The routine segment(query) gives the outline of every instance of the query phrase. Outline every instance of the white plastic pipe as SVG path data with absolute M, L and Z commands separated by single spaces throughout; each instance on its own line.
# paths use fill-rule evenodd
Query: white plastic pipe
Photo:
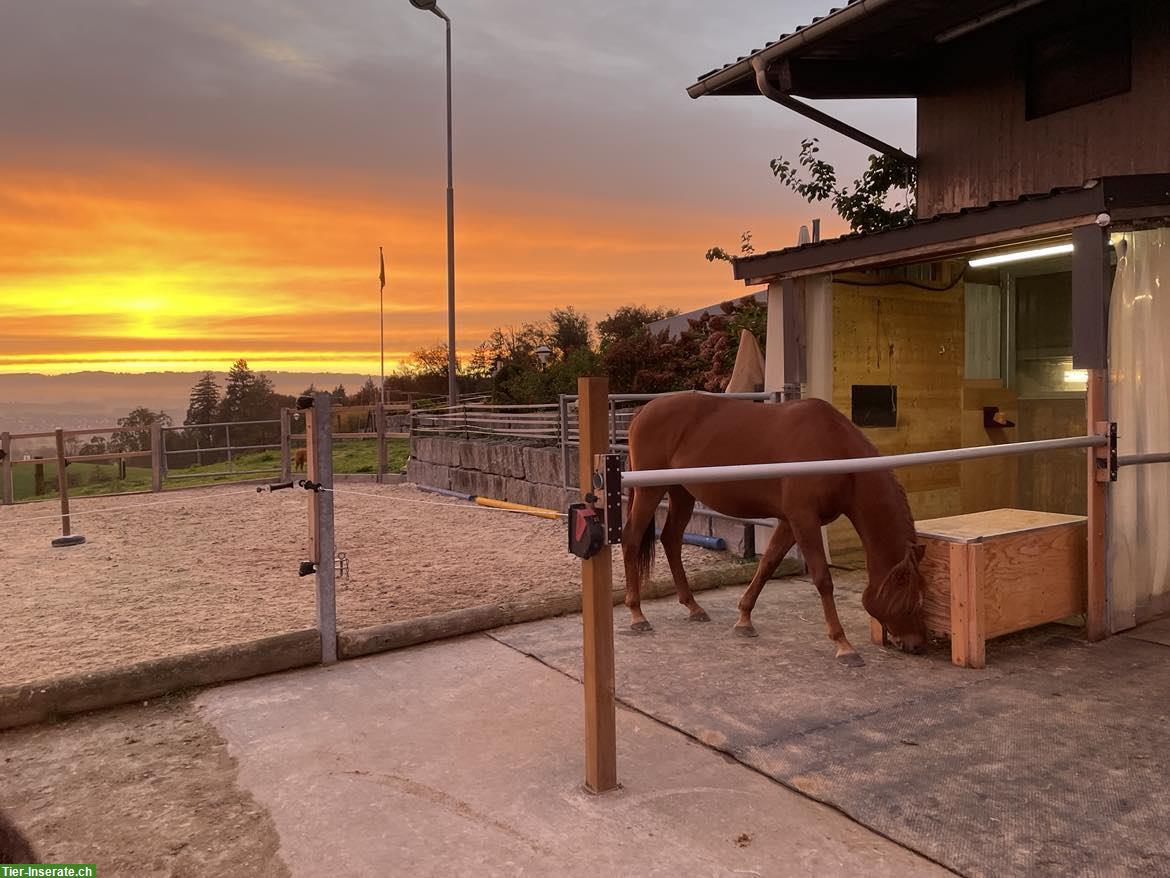
M 1025 454 L 1054 449 L 1108 446 L 1109 440 L 1104 434 L 946 450 L 852 459 L 839 459 L 778 463 L 630 471 L 622 473 L 622 487 L 646 487 L 760 480 L 794 476 L 826 475 L 887 470 L 908 466 L 933 464 L 993 457 Z

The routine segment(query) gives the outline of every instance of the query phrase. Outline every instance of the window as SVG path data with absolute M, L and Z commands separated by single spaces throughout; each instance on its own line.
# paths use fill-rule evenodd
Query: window
M 1131 41 L 1127 7 L 1123 6 L 1114 13 L 1098 15 L 1090 22 L 1063 29 L 1035 38 L 1028 47 L 1026 79 L 1026 118 L 1033 119 L 1130 91 L 1131 85 Z

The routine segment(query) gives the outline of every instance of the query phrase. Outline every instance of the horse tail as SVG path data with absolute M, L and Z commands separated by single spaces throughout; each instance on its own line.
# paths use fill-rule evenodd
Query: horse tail
M 636 565 L 641 581 L 645 582 L 652 570 L 655 557 L 656 529 L 656 515 L 652 515 L 641 537 L 637 548 Z M 634 496 L 637 489 L 630 489 L 629 501 L 629 508 L 633 509 Z

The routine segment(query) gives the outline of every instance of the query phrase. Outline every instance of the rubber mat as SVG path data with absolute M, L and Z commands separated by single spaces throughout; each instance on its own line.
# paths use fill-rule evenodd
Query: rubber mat
M 686 622 L 684 609 L 668 599 L 644 605 L 654 633 L 628 633 L 624 607 L 615 607 L 617 694 L 621 702 L 679 729 L 957 872 L 973 876 L 1163 874 L 1170 857 L 1170 803 L 1164 795 L 1170 751 L 1170 648 L 1121 636 L 1093 646 L 1079 640 L 1075 629 L 1056 625 L 989 642 L 985 671 L 954 668 L 944 643 L 923 658 L 871 646 L 859 591 L 862 573 L 836 574 L 841 621 L 867 665 L 852 669 L 836 663 L 813 585 L 794 578 L 769 583 L 752 618 L 761 637 L 748 640 L 731 633 L 740 591 L 725 589 L 696 596 L 712 617 L 711 624 Z M 497 630 L 493 637 L 578 679 L 581 666 L 581 619 L 575 615 Z

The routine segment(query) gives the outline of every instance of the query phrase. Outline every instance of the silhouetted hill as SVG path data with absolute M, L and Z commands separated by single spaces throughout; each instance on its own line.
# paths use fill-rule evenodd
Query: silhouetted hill
M 114 425 L 117 419 L 139 405 L 166 412 L 179 424 L 186 414 L 189 391 L 202 372 L 159 372 L 139 374 L 100 372 L 79 372 L 59 375 L 46 375 L 30 373 L 0 374 L 0 429 L 13 433 L 38 432 L 55 428 L 78 429 Z M 278 393 L 297 394 L 311 384 L 322 390 L 332 390 L 339 382 L 350 392 L 357 390 L 369 376 L 346 373 L 265 372 L 272 380 Z M 215 372 L 222 389 L 227 372 Z

